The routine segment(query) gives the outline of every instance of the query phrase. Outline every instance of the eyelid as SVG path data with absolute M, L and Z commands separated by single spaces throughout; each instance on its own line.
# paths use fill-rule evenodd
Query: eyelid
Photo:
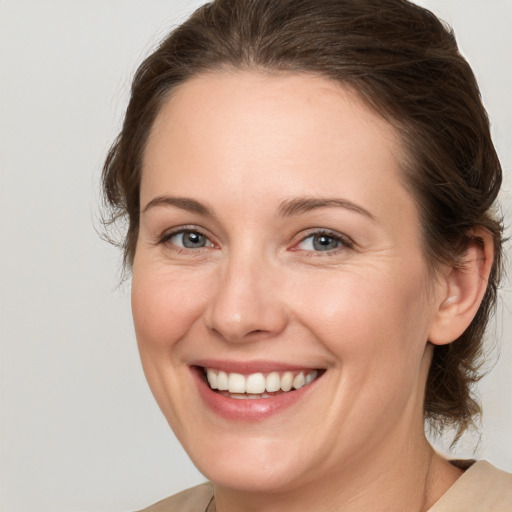
M 301 251 L 316 256 L 328 255 L 348 249 L 353 248 L 355 244 L 353 240 L 348 236 L 339 232 L 325 228 L 311 228 L 300 233 L 300 238 L 295 242 L 289 250 L 296 252 Z M 199 252 L 204 249 L 219 248 L 219 245 L 206 230 L 196 225 L 183 225 L 166 230 L 158 237 L 155 245 L 166 244 L 172 237 L 184 232 L 195 232 L 200 234 L 208 240 L 211 246 L 203 247 L 194 249 L 182 247 L 174 244 L 170 244 L 175 251 L 186 251 Z M 340 242 L 340 247 L 331 250 L 321 251 L 315 251 L 302 249 L 298 248 L 298 245 L 314 235 L 325 235 L 334 238 Z
M 195 225 L 185 225 L 179 226 L 166 230 L 157 238 L 156 245 L 165 244 L 170 241 L 172 237 L 182 233 L 189 232 L 194 232 L 199 234 L 205 237 L 212 245 L 210 246 L 194 249 L 183 247 L 178 246 L 174 244 L 170 244 L 175 250 L 180 251 L 187 251 L 198 252 L 202 249 L 208 249 L 212 247 L 218 247 L 218 244 L 213 240 L 211 235 L 205 230 Z
M 333 254 L 344 250 L 353 248 L 355 246 L 355 242 L 348 236 L 339 232 L 330 229 L 322 228 L 312 228 L 300 234 L 300 239 L 294 243 L 291 249 L 293 251 L 302 251 L 311 255 L 317 256 Z M 316 235 L 327 235 L 327 236 L 338 240 L 341 244 L 339 248 L 323 251 L 314 251 L 301 249 L 297 246 L 309 238 Z

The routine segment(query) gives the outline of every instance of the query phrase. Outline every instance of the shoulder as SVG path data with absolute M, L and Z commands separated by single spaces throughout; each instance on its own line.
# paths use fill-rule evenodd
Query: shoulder
M 512 508 L 512 475 L 493 466 L 486 461 L 479 461 L 472 465 L 428 512 L 451 512 L 462 511 L 510 512 Z
M 188 489 L 154 504 L 149 507 L 138 512 L 205 512 L 206 509 L 213 497 L 213 485 L 210 483 L 204 483 L 204 484 Z

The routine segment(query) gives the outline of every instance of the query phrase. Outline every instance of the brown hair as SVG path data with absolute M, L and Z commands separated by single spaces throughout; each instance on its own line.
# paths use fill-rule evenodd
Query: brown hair
M 184 23 L 168 35 L 156 50 L 142 63 L 134 77 L 130 100 L 121 132 L 108 153 L 103 172 L 103 191 L 113 222 L 120 218 L 128 218 L 127 232 L 123 242 L 125 267 L 131 268 L 138 236 L 140 183 L 143 153 L 149 132 L 162 104 L 177 86 L 199 73 L 227 68 L 262 68 L 267 70 L 316 73 L 355 89 L 368 104 L 392 123 L 402 137 L 408 157 L 404 165 L 404 182 L 416 199 L 421 217 L 426 260 L 433 270 L 440 261 L 455 265 L 465 250 L 474 227 L 481 226 L 491 233 L 494 241 L 495 259 L 484 299 L 472 323 L 459 339 L 447 345 L 436 347 L 428 378 L 425 401 L 425 416 L 434 427 L 454 426 L 459 436 L 481 410 L 470 388 L 478 380 L 484 331 L 494 307 L 501 266 L 502 225 L 491 212 L 501 183 L 501 167 L 490 136 L 489 124 L 471 68 L 459 52 L 453 33 L 430 12 L 405 0 L 215 0 L 199 9 Z

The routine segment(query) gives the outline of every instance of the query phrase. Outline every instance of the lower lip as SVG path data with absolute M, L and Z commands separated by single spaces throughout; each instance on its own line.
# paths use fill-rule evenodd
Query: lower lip
M 310 391 L 318 379 L 300 389 L 284 393 L 267 398 L 257 399 L 233 399 L 212 390 L 204 379 L 202 368 L 194 367 L 192 372 L 194 376 L 201 397 L 208 408 L 218 415 L 224 418 L 232 421 L 249 422 L 257 422 L 279 413 L 292 406 L 303 399 Z

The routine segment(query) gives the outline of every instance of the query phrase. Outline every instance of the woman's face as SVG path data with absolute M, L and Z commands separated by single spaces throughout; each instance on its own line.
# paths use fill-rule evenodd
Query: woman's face
M 134 260 L 132 298 L 134 320 L 143 366 L 151 388 L 170 425 L 198 468 L 217 485 L 254 491 L 286 489 L 327 478 L 392 457 L 401 447 L 423 440 L 423 393 L 430 357 L 427 341 L 439 302 L 439 285 L 430 281 L 422 252 L 417 208 L 400 180 L 401 144 L 390 125 L 363 104 L 356 94 L 326 79 L 304 74 L 273 75 L 247 71 L 201 75 L 184 84 L 164 105 L 152 128 L 143 161 L 140 232 Z M 213 386 L 212 390 L 204 375 L 208 372 Z

